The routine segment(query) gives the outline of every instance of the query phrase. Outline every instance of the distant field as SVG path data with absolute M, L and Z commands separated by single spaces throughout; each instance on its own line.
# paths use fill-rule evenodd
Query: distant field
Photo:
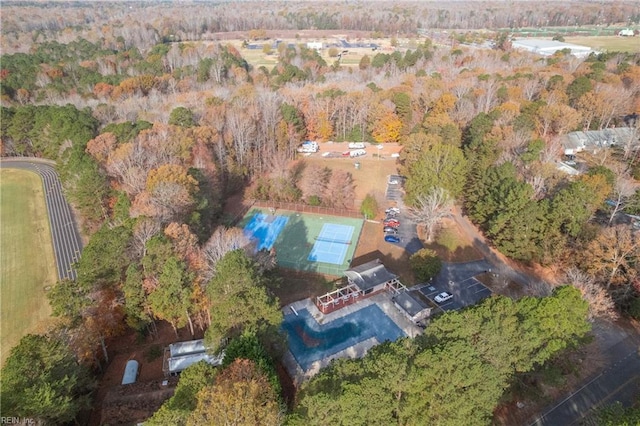
M 565 37 L 565 42 L 570 43 L 587 46 L 597 50 L 606 51 L 636 52 L 640 52 L 640 37 L 599 36 L 595 36 L 591 37 L 583 36 L 578 37 Z
M 45 293 L 45 287 L 55 284 L 57 276 L 41 178 L 33 172 L 11 169 L 0 169 L 0 289 L 1 293 L 0 362 L 4 363 L 12 347 L 16 345 L 23 335 L 43 331 L 50 314 L 50 309 Z
M 250 49 L 242 47 L 242 39 L 228 40 L 231 45 L 235 46 L 247 62 L 256 68 L 263 66 L 270 70 L 278 63 L 278 53 L 276 49 L 272 49 L 271 54 L 267 55 L 260 49 Z M 343 56 L 341 60 L 341 65 L 351 67 L 358 66 L 362 57 L 367 54 L 371 59 L 378 51 L 373 51 L 369 48 L 348 48 L 348 53 Z M 283 42 L 305 45 L 309 41 L 321 41 L 325 43 L 335 42 L 339 37 L 311 37 L 307 39 L 284 39 Z M 388 53 L 392 53 L 389 39 L 364 40 L 360 39 L 355 39 L 351 41 L 375 42 L 381 46 L 380 52 Z M 338 58 L 329 56 L 329 49 L 326 48 L 319 51 L 321 57 L 325 60 L 328 65 L 332 65 Z M 261 42 L 259 41 L 253 42 L 257 44 L 273 43 L 272 39 Z

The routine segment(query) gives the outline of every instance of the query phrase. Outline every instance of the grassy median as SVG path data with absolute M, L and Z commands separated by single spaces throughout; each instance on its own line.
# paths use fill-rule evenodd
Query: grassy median
M 28 333 L 37 333 L 43 331 L 50 314 L 50 309 L 46 296 L 46 288 L 56 282 L 57 276 L 49 224 L 41 179 L 38 175 L 32 172 L 14 169 L 0 169 L 0 346 L 1 350 L 0 361 L 3 364 L 9 354 L 11 348 L 17 344 L 22 336 Z

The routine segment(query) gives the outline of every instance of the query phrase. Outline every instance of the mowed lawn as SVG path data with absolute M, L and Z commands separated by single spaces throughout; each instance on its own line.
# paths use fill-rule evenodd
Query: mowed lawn
M 9 354 L 11 348 L 17 344 L 23 335 L 44 331 L 46 321 L 50 315 L 50 309 L 46 296 L 45 288 L 56 283 L 57 275 L 41 178 L 37 174 L 27 171 L 2 168 L 0 172 L 0 304 L 1 313 L 0 334 L 1 361 L 2 365 Z
M 640 52 L 640 37 L 600 36 L 593 36 L 589 37 L 583 36 L 585 37 L 565 37 L 565 42 L 570 43 L 587 46 L 597 50 L 608 51 L 619 51 L 633 53 Z

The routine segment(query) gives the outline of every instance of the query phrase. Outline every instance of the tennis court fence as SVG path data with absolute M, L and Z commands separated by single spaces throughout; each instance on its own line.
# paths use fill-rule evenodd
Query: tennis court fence
M 252 206 L 268 209 L 278 209 L 289 210 L 304 213 L 321 214 L 346 217 L 357 218 L 361 219 L 363 217 L 362 213 L 355 209 L 335 208 L 320 206 L 312 206 L 300 203 L 294 203 L 270 201 L 261 201 L 257 200 L 252 203 Z
M 327 264 L 316 264 L 310 265 L 307 270 L 306 268 L 303 272 L 321 273 L 322 274 L 340 277 L 344 275 L 344 272 L 347 268 L 339 266 L 340 265 L 331 266 Z M 299 270 L 300 266 L 299 263 L 286 260 L 282 259 L 278 259 L 278 266 L 289 269 L 294 270 Z

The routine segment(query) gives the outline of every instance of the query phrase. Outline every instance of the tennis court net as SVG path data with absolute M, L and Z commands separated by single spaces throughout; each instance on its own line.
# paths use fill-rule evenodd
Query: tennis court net
M 318 241 L 333 243 L 346 244 L 348 245 L 351 244 L 351 240 L 344 240 L 332 239 L 320 237 L 316 237 L 315 240 Z

